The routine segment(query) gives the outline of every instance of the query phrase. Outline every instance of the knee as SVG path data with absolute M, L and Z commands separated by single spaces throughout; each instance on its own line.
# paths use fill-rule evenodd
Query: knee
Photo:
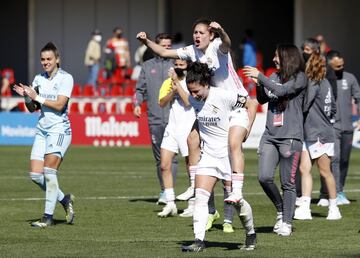
M 163 173 L 167 173 L 165 172 L 171 171 L 171 162 L 165 161 L 161 161 L 160 166 L 162 174 Z
M 30 172 L 29 174 L 30 178 L 34 183 L 38 184 L 42 184 L 44 179 L 44 174 L 42 173 Z
M 265 174 L 261 174 L 258 176 L 258 180 L 261 185 L 265 185 L 271 183 L 273 183 L 273 178 Z

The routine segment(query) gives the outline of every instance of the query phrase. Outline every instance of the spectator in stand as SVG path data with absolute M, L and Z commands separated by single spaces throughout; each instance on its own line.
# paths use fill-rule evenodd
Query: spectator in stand
M 327 62 L 333 70 L 337 79 L 337 86 L 334 94 L 336 97 L 336 106 L 337 112 L 335 118 L 335 122 L 334 126 L 335 130 L 335 154 L 332 160 L 332 171 L 336 180 L 337 192 L 337 204 L 339 205 L 350 204 L 350 202 L 344 193 L 344 188 L 349 166 L 350 155 L 352 148 L 352 143 L 354 131 L 352 117 L 352 102 L 354 98 L 357 108 L 357 113 L 360 114 L 360 88 L 357 80 L 353 74 L 344 71 L 344 60 L 340 53 L 335 50 L 331 50 L 327 55 Z M 327 193 L 326 188 L 322 187 L 321 186 L 319 206 L 328 206 Z M 360 120 L 358 120 L 356 130 L 360 130 Z
M 108 55 L 109 51 L 113 52 L 116 64 L 116 70 L 118 70 L 119 71 L 121 76 L 124 78 L 127 72 L 127 68 L 131 67 L 130 53 L 129 49 L 129 45 L 127 39 L 123 37 L 123 32 L 122 28 L 116 26 L 113 30 L 113 37 L 108 40 L 106 44 L 106 48 L 105 50 Z
M 147 101 L 147 111 L 149 128 L 152 141 L 152 149 L 156 164 L 157 174 L 161 190 L 157 204 L 167 204 L 164 192 L 164 185 L 161 170 L 160 149 L 165 129 L 168 123 L 169 115 L 170 105 L 168 104 L 161 108 L 158 103 L 159 92 L 163 82 L 168 78 L 168 69 L 173 66 L 173 60 L 160 57 L 161 56 L 156 56 L 153 58 L 144 62 L 136 86 L 136 90 L 134 102 L 134 114 L 137 118 L 141 116 L 141 109 L 140 105 L 145 101 Z M 165 33 L 159 33 L 155 39 L 155 43 L 166 49 L 170 49 L 172 40 L 170 35 Z M 176 158 L 172 158 L 172 162 L 171 169 L 174 181 L 176 180 L 177 168 L 178 163 Z
M 306 62 L 306 68 L 305 72 L 309 80 L 306 93 L 303 110 L 304 114 L 304 139 L 303 150 L 301 156 L 300 169 L 302 186 L 301 189 L 302 195 L 298 206 L 295 210 L 294 218 L 301 220 L 308 220 L 312 219 L 310 207 L 311 202 L 312 182 L 313 184 L 311 172 L 312 163 L 316 163 L 321 176 L 325 179 L 326 185 L 329 192 L 329 207 L 327 220 L 336 220 L 341 219 L 341 215 L 336 203 L 336 185 L 334 177 L 331 171 L 331 157 L 334 156 L 334 150 L 335 134 L 332 122 L 336 112 L 336 105 L 331 86 L 325 78 L 326 68 L 326 62 L 320 53 L 320 43 L 315 39 L 310 38 L 305 40 L 302 47 L 303 51 L 303 55 Z
M 265 192 L 273 203 L 277 211 L 276 221 L 273 231 L 281 236 L 290 236 L 292 233 L 292 221 L 295 208 L 296 194 L 295 180 L 297 170 L 299 165 L 303 139 L 303 117 L 302 106 L 307 84 L 307 80 L 303 70 L 303 59 L 297 47 L 290 44 L 283 44 L 277 46 L 273 60 L 279 72 L 273 73 L 269 79 L 254 67 L 244 67 L 244 74 L 248 77 L 253 79 L 257 84 L 256 91 L 258 100 L 260 104 L 268 103 L 268 107 L 266 124 L 266 128 L 261 139 L 259 149 L 259 181 Z M 282 197 L 274 180 L 276 168 L 279 164 L 281 187 L 283 193 Z
M 327 44 L 323 35 L 319 34 L 315 37 L 316 39 L 320 44 L 320 51 L 321 55 L 325 57 L 326 55 L 331 49 Z
M 84 64 L 88 67 L 89 71 L 89 75 L 88 77 L 87 84 L 93 85 L 96 89 L 97 84 L 97 80 L 100 66 L 101 54 L 101 45 L 100 43 L 102 39 L 102 36 L 100 31 L 96 29 L 96 30 L 93 31 L 91 39 L 88 44 L 86 50 Z
M 256 51 L 256 45 L 253 36 L 253 31 L 250 29 L 246 29 L 245 32 L 245 38 L 244 38 L 242 43 L 239 47 L 243 50 L 242 61 L 243 66 L 250 66 L 255 67 L 257 66 Z
M 31 171 L 29 175 L 32 181 L 40 187 L 45 193 L 45 210 L 41 220 L 30 223 L 32 227 L 46 228 L 55 224 L 53 217 L 57 200 L 61 203 L 66 213 L 66 219 L 68 224 L 73 224 L 74 220 L 73 199 L 73 195 L 69 194 L 65 195 L 60 189 L 57 176 L 59 168 L 70 145 L 72 136 L 70 121 L 67 115 L 68 104 L 70 99 L 73 87 L 73 76 L 60 68 L 60 55 L 55 45 L 51 41 L 40 50 L 40 59 L 44 72 L 35 76 L 31 86 L 20 84 L 14 85 L 14 89 L 19 95 L 24 97 L 25 103 L 30 113 L 40 108 L 41 112 L 38 121 L 35 138 L 31 152 L 30 163 Z

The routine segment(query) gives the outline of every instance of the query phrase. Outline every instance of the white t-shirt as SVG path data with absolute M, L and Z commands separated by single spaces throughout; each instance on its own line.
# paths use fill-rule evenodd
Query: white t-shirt
M 32 86 L 33 88 L 38 87 L 39 89 L 39 95 L 45 99 L 55 101 L 58 97 L 60 95 L 70 98 L 72 91 L 74 82 L 73 81 L 73 77 L 68 73 L 61 69 L 59 69 L 53 78 L 50 81 L 46 72 L 36 75 L 33 81 Z M 67 114 L 68 105 L 66 105 L 62 111 L 56 111 L 44 105 L 41 105 L 41 114 L 39 118 L 37 128 L 48 132 L 55 133 L 63 133 L 71 131 L 70 124 Z
M 228 142 L 229 120 L 230 111 L 238 104 L 238 94 L 234 94 L 233 92 L 217 87 L 210 87 L 209 94 L 201 110 L 197 113 L 197 117 L 201 141 L 201 149 L 212 156 L 220 158 L 223 157 L 228 156 Z
M 247 92 L 234 69 L 230 53 L 222 53 L 219 47 L 222 42 L 220 38 L 215 38 L 209 45 L 204 53 L 193 45 L 190 45 L 186 47 L 177 49 L 177 54 L 180 59 L 195 61 L 199 61 L 202 63 L 206 63 L 208 67 L 214 70 L 214 75 L 212 79 L 211 85 L 240 93 L 239 95 L 248 96 L 248 92 Z

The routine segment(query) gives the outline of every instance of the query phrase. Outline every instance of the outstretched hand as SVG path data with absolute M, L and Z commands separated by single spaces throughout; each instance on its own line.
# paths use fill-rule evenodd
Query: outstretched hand
M 245 76 L 252 79 L 256 82 L 257 82 L 257 79 L 260 72 L 259 71 L 256 67 L 246 66 L 243 68 L 243 72 Z

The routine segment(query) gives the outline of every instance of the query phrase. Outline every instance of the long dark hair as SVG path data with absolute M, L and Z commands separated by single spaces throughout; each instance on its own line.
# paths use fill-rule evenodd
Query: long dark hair
M 282 84 L 288 81 L 292 78 L 296 76 L 299 72 L 304 71 L 304 61 L 301 55 L 299 50 L 295 45 L 291 44 L 281 44 L 277 46 L 276 50 L 278 54 L 280 65 L 279 73 L 281 80 Z

